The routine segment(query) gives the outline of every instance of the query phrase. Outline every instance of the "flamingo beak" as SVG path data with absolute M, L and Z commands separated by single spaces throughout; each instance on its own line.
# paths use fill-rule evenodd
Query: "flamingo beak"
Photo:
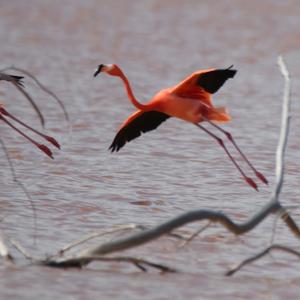
M 105 66 L 102 64 L 100 64 L 97 68 L 93 76 L 96 77 L 101 71 L 101 69 Z

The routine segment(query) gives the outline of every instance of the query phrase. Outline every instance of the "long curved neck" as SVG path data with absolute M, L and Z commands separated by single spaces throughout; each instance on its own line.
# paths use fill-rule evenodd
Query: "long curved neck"
M 121 70 L 119 70 L 119 74 L 118 74 L 120 78 L 121 78 L 124 83 L 128 96 L 128 97 L 134 106 L 138 109 L 143 111 L 148 109 L 148 105 L 145 105 L 138 102 L 133 93 L 129 82 L 127 78 Z

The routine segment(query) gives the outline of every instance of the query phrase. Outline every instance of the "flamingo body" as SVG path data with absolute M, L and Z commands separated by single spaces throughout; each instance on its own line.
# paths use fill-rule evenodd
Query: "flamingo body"
M 99 65 L 95 75 L 102 71 L 106 72 L 111 75 L 120 77 L 124 83 L 129 97 L 132 102 L 139 110 L 130 116 L 121 126 L 110 147 L 111 152 L 118 151 L 128 142 L 140 136 L 142 133 L 156 129 L 161 123 L 171 117 L 176 117 L 185 121 L 197 124 L 206 120 L 221 122 L 226 122 L 231 119 L 225 108 L 221 107 L 214 107 L 211 100 L 211 94 L 216 92 L 225 82 L 228 79 L 234 77 L 236 70 L 231 69 L 232 66 L 226 69 L 215 69 L 201 70 L 194 73 L 177 85 L 160 91 L 145 105 L 141 104 L 135 99 L 128 80 L 119 67 L 115 65 Z

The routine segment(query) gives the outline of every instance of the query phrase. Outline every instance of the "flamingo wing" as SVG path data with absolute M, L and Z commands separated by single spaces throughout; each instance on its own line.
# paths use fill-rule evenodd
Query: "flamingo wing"
M 190 97 L 195 98 L 207 95 L 208 94 L 212 94 L 218 91 L 229 78 L 233 78 L 237 71 L 231 68 L 234 66 L 230 66 L 229 68 L 225 69 L 218 69 L 202 70 L 194 73 L 176 86 L 173 88 L 172 92 L 178 95 L 185 97 Z
M 170 116 L 164 113 L 156 111 L 147 111 L 145 112 L 141 111 L 137 111 L 126 120 L 116 135 L 112 143 L 109 148 L 112 152 L 116 151 L 117 152 L 128 142 L 138 137 L 143 133 L 156 129 L 161 123 L 167 120 Z

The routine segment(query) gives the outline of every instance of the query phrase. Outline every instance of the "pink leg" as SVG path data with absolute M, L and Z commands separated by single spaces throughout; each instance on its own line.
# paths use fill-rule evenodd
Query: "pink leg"
M 224 150 L 228 156 L 229 158 L 235 166 L 247 183 L 252 187 L 258 191 L 258 188 L 256 184 L 251 178 L 247 177 L 238 164 L 229 152 L 222 139 L 217 136 L 208 130 L 204 127 L 197 123 L 195 123 L 196 126 L 204 131 L 209 135 L 215 139 Z
M 0 120 L 4 121 L 6 124 L 12 128 L 29 141 L 37 147 L 47 155 L 51 158 L 53 159 L 52 153 L 50 149 L 46 146 L 42 144 L 40 144 L 35 141 L 28 136 L 12 124 L 1 114 L 1 110 L 0 112 Z
M 46 135 L 40 132 L 26 124 L 12 115 L 8 112 L 2 107 L 0 105 L 0 113 L 1 113 L 6 116 L 12 119 L 23 126 L 32 131 L 40 136 L 44 138 L 49 142 L 59 149 L 60 149 L 60 146 L 58 142 L 52 137 Z
M 250 162 L 238 146 L 232 136 L 230 132 L 225 131 L 224 129 L 212 122 L 206 119 L 206 121 L 219 130 L 223 133 L 225 134 L 228 139 L 233 145 L 245 161 L 253 171 L 255 174 L 263 183 L 268 184 L 268 181 L 262 173 L 258 172 L 255 168 Z

